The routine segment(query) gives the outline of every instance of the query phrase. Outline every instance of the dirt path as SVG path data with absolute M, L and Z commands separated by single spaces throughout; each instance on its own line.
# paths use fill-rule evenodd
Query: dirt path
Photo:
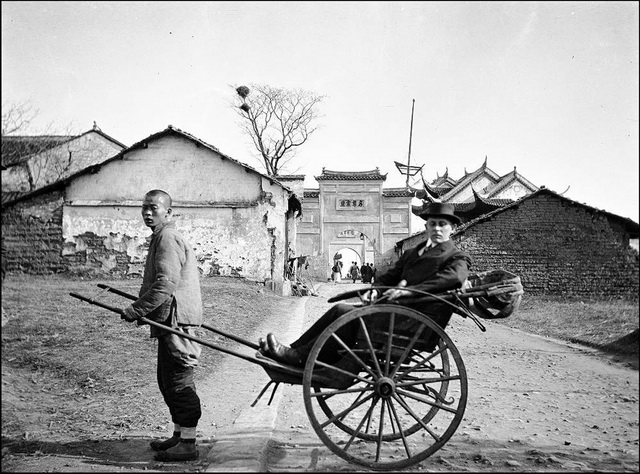
M 416 471 L 567 471 L 594 471 L 638 472 L 638 427 L 639 407 L 638 372 L 615 363 L 596 351 L 525 333 L 493 323 L 486 323 L 487 331 L 483 334 L 471 321 L 455 316 L 447 331 L 463 356 L 469 379 L 469 398 L 464 419 L 451 440 L 430 458 L 414 467 Z M 321 442 L 310 425 L 304 407 L 301 387 L 288 387 L 282 399 L 269 468 L 276 471 L 293 471 L 304 469 L 338 471 L 357 471 L 357 467 L 346 463 L 328 450 Z M 307 324 L 327 308 L 325 297 L 345 288 L 325 284 L 320 290 L 321 298 L 308 300 Z

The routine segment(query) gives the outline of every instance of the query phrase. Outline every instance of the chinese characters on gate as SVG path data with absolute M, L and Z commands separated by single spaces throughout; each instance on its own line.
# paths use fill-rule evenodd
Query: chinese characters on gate
M 364 209 L 364 199 L 338 199 L 338 208 L 341 209 L 358 209 L 356 208 Z

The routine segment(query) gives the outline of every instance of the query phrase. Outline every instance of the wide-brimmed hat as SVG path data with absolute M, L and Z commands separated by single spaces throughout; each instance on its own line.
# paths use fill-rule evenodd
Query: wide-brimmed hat
M 456 224 L 461 224 L 461 219 L 454 214 L 454 205 L 447 203 L 433 202 L 427 204 L 420 213 L 419 216 L 425 220 L 429 217 L 444 217 L 450 220 Z

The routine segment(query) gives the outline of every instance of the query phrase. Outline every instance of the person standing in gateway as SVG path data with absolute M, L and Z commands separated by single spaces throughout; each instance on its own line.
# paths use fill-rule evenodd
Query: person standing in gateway
M 145 267 L 143 280 L 138 299 L 129 306 L 121 310 L 122 319 L 132 322 L 144 317 L 195 337 L 195 329 L 203 324 L 203 311 L 200 284 L 200 276 L 193 248 L 175 228 L 175 222 L 171 221 L 172 211 L 172 198 L 163 190 L 152 190 L 145 194 L 142 206 L 142 217 L 146 226 L 153 230 Z M 187 461 L 197 459 L 196 436 L 197 424 L 201 416 L 201 403 L 196 391 L 193 375 L 202 349 L 198 343 L 151 325 L 151 337 L 158 339 L 157 378 L 159 388 L 168 407 L 174 427 L 173 436 L 163 441 L 155 440 L 150 443 L 152 450 L 159 451 L 154 458 L 159 461 Z

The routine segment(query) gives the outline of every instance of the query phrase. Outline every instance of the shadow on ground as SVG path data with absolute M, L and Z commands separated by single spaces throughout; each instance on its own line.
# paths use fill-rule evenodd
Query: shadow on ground
M 152 438 L 142 437 L 115 439 L 96 439 L 68 442 L 60 442 L 32 439 L 28 440 L 11 438 L 2 436 L 2 472 L 12 471 L 12 467 L 21 466 L 27 473 L 28 467 L 24 464 L 36 463 L 42 467 L 44 458 L 46 458 L 46 464 L 52 472 L 95 471 L 114 471 L 112 470 L 185 472 L 192 471 L 201 471 L 207 464 L 207 455 L 213 445 L 211 441 L 198 441 L 199 458 L 195 461 L 175 463 L 167 463 L 155 461 L 154 456 L 155 452 L 148 446 Z

